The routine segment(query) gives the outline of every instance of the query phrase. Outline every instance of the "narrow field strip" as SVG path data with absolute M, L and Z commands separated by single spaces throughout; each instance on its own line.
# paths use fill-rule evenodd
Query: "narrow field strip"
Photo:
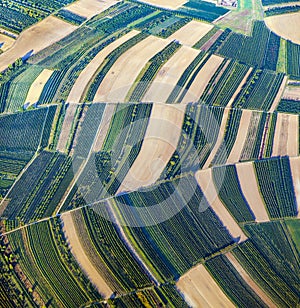
M 207 61 L 195 78 L 189 89 L 184 97 L 182 101 L 182 103 L 194 102 L 198 100 L 202 94 L 206 87 L 208 83 L 215 73 L 222 62 L 223 62 L 224 58 L 214 55 L 212 55 Z
M 191 47 L 195 45 L 199 40 L 213 28 L 213 25 L 193 20 L 178 30 L 169 37 L 169 39 L 173 40 L 177 40 L 183 45 Z
M 279 104 L 282 97 L 287 83 L 288 78 L 286 75 L 283 79 L 283 80 L 280 86 L 277 94 L 271 106 L 269 111 L 272 112 L 274 112 Z
M 297 218 L 300 218 L 300 157 L 291 157 L 289 161 L 290 161 L 291 170 L 293 183 L 298 209 L 298 213 Z
M 146 132 L 140 152 L 117 192 L 126 191 L 133 191 L 143 186 L 147 186 L 154 183 L 159 177 L 175 151 L 181 134 L 181 129 L 185 113 L 185 106 L 158 104 L 153 104 L 151 114 Z
M 126 95 L 142 69 L 147 64 L 148 60 L 168 45 L 169 41 L 157 37 L 149 36 L 125 52 L 114 64 L 108 72 L 99 87 L 94 98 L 95 102 L 109 101 L 110 102 L 120 102 L 125 101 Z
M 200 52 L 194 49 L 184 46 L 182 46 L 174 55 L 159 71 L 156 77 L 152 83 L 149 89 L 143 98 L 143 102 L 159 102 L 161 103 L 166 102 L 169 96 L 176 85 L 181 76 L 185 70 Z
M 219 148 L 222 143 L 225 132 L 225 130 L 227 122 L 230 109 L 225 108 L 223 115 L 222 120 L 220 127 L 218 136 L 215 145 L 210 154 L 203 167 L 203 169 L 205 169 L 209 168 L 209 167 Z
M 12 47 L 4 53 L 0 55 L 0 72 L 7 68 L 9 64 L 13 63 L 19 58 L 24 56 L 32 51 L 36 54 L 39 51 L 49 46 L 63 38 L 75 30 L 77 27 L 52 16 L 49 16 L 40 22 L 25 30 L 20 34 Z
M 257 181 L 252 162 L 246 162 L 242 163 L 235 164 L 241 189 L 255 217 L 255 222 L 265 222 L 270 220 L 268 215 L 263 201 L 257 186 Z
M 277 116 L 277 120 L 275 130 L 273 148 L 272 152 L 272 156 L 282 156 L 286 155 L 293 156 L 297 156 L 299 149 L 298 143 L 299 145 L 299 132 L 298 125 L 299 118 L 298 120 L 298 115 L 293 115 L 278 113 Z
M 25 104 L 29 103 L 29 105 L 31 105 L 37 103 L 41 94 L 46 83 L 53 73 L 53 71 L 48 69 L 44 69 L 40 74 L 34 81 L 31 86 L 27 94 L 27 96 L 25 100 Z
M 141 2 L 143 2 L 157 6 L 162 7 L 169 9 L 176 9 L 183 5 L 183 4 L 187 2 L 187 0 L 141 0 Z
M 235 100 L 238 95 L 241 91 L 244 85 L 245 86 L 247 82 L 247 80 L 253 69 L 251 66 L 248 71 L 244 77 L 242 81 L 231 98 L 226 107 L 231 107 L 232 104 Z
M 246 139 L 247 137 L 247 133 L 251 124 L 251 121 L 252 111 L 248 110 L 243 110 L 242 115 L 240 122 L 239 128 L 238 129 L 238 133 L 233 147 L 228 157 L 227 162 L 229 164 L 238 162 L 241 156 L 244 145 L 247 141 Z
M 273 308 L 277 307 L 263 291 L 253 280 L 246 272 L 244 269 L 233 255 L 229 252 L 226 255 L 227 258 L 233 266 L 238 272 L 245 281 L 250 287 L 261 299 L 268 307 Z
M 200 264 L 182 276 L 179 280 L 176 285 L 180 292 L 184 297 L 191 307 L 209 307 L 220 308 L 222 307 L 231 308 L 235 307 L 231 301 L 227 297 L 206 269 L 202 264 Z
M 71 91 L 67 99 L 67 102 L 72 103 L 79 103 L 81 98 L 83 95 L 85 90 L 93 76 L 97 71 L 98 68 L 106 57 L 114 50 L 122 44 L 130 39 L 139 33 L 139 31 L 133 30 L 128 33 L 110 44 L 105 48 L 98 53 L 94 58 L 85 68 L 80 74 L 73 86 Z
M 204 170 L 200 170 L 196 172 L 195 177 L 205 196 L 209 204 L 227 229 L 230 233 L 239 243 L 245 241 L 247 238 L 237 223 L 230 214 L 218 197 L 218 193 L 213 182 L 212 173 L 212 169 L 208 169 Z
M 62 127 L 57 146 L 57 150 L 63 153 L 66 149 L 67 144 L 71 131 L 74 119 L 78 105 L 76 104 L 70 104 L 67 109 L 64 119 Z
M 90 280 L 96 287 L 99 293 L 103 295 L 106 299 L 110 297 L 113 292 L 98 272 L 86 254 L 80 242 L 79 236 L 76 231 L 76 230 L 72 216 L 72 212 L 67 212 L 60 215 L 63 222 L 63 228 L 66 239 L 70 247 L 72 253 L 78 263 Z

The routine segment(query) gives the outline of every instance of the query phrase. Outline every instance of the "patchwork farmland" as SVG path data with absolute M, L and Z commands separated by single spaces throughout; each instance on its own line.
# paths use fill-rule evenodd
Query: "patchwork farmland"
M 227 1 L 140 1 L 136 0 L 20 1 L 0 1 L 0 233 L 1 253 L 0 300 L 3 307 L 229 307 L 298 307 L 300 303 L 300 246 L 299 241 L 300 219 L 300 58 L 298 6 L 278 0 L 240 1 L 230 7 Z

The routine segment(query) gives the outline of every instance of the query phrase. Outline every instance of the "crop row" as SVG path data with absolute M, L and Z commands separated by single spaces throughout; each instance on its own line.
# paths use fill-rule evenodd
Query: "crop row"
M 120 237 L 117 229 L 113 223 L 109 220 L 110 214 L 109 205 L 101 203 L 90 208 L 86 208 L 73 212 L 72 215 L 76 227 L 76 231 L 80 236 L 80 243 L 84 249 L 88 257 L 96 269 L 113 291 L 119 294 L 127 293 L 136 289 L 150 286 L 151 282 L 138 262 L 129 251 Z
M 41 146 L 43 147 L 47 145 L 53 119 L 56 110 L 56 106 L 52 106 L 48 108 L 40 108 L 35 110 L 17 113 L 10 115 L 0 116 L 1 121 L 0 122 L 1 137 L 0 142 L 0 151 L 36 151 Z
M 205 53 L 201 52 L 195 57 L 195 58 L 188 66 L 180 77 L 176 85 L 170 94 L 166 102 L 169 103 L 174 103 L 185 85 L 188 79 L 192 73 L 201 62 L 205 55 Z
M 162 50 L 149 60 L 149 61 L 146 65 L 146 70 L 142 70 L 142 71 L 135 81 L 133 87 L 129 91 L 129 99 L 127 100 L 134 102 L 138 102 L 142 100 L 142 99 L 159 70 L 163 65 L 163 64 L 169 60 L 172 56 L 181 46 L 178 42 L 173 41 L 169 44 Z
M 224 109 L 222 108 L 196 104 L 189 104 L 186 110 L 180 138 L 176 150 L 167 165 L 163 175 L 165 178 L 169 179 L 181 173 L 190 171 L 191 170 L 197 170 L 202 168 L 211 152 L 218 136 Z
M 299 114 L 300 112 L 300 106 L 299 101 L 295 100 L 287 99 L 282 99 L 279 104 L 277 108 L 277 110 L 278 112 Z
M 235 100 L 233 104 L 234 107 L 264 110 L 269 111 L 282 83 L 285 74 L 280 73 L 276 73 L 272 71 L 266 70 L 261 70 L 259 69 L 252 72 L 249 77 L 246 84 L 241 91 Z
M 108 303 L 116 306 L 121 308 L 134 307 L 161 307 L 166 306 L 171 308 L 175 308 L 179 307 L 183 308 L 187 308 L 188 306 L 179 293 L 173 285 L 168 284 L 160 287 L 156 287 L 150 288 L 140 291 L 108 301 Z
M 219 197 L 225 206 L 237 222 L 241 222 L 254 221 L 255 218 L 246 199 L 245 198 L 241 189 L 235 165 L 230 165 L 226 166 L 218 167 L 212 169 L 213 180 L 215 185 L 218 192 Z
M 90 301 L 101 298 L 85 277 L 69 250 L 59 226 L 53 221 L 47 221 L 31 225 L 25 229 L 25 232 L 16 231 L 9 235 L 9 240 L 21 268 L 31 283 L 36 286 L 34 291 L 37 291 L 45 305 L 50 303 L 56 306 L 77 307 Z
M 264 12 L 266 17 L 283 14 L 293 13 L 294 12 L 298 12 L 300 10 L 300 6 L 298 5 L 289 5 L 291 6 L 277 7 L 273 7 L 269 8 Z
M 230 153 L 234 145 L 238 132 L 240 124 L 241 117 L 242 115 L 242 111 L 238 109 L 230 109 L 229 114 L 226 126 L 226 131 L 225 129 L 223 140 L 220 146 L 217 151 L 217 152 L 212 161 L 213 166 L 214 165 L 218 165 L 225 164 Z
M 290 41 L 287 41 L 286 47 L 287 45 L 287 72 L 292 78 L 296 79 L 300 79 L 300 45 L 294 43 Z
M 292 179 L 290 164 L 287 157 L 278 157 L 280 158 L 275 158 L 257 161 L 254 162 L 255 170 L 259 188 L 269 214 L 270 218 L 292 217 L 297 215 L 297 207 L 295 194 Z
M 216 257 L 205 262 L 205 266 L 208 271 L 228 297 L 234 302 L 236 306 L 241 307 L 267 307 L 249 286 L 244 280 L 225 256 L 221 255 Z
M 264 133 L 267 120 L 268 117 L 271 117 L 265 112 L 259 112 L 253 111 L 251 116 L 250 125 L 248 129 L 246 140 L 247 140 L 243 148 L 240 158 L 241 161 L 253 160 L 259 158 L 260 151 L 263 138 L 263 133 Z
M 153 271 L 157 278 L 161 281 L 171 280 L 176 279 L 194 265 L 215 252 L 233 243 L 232 239 L 216 215 L 207 204 L 204 208 L 199 209 L 201 201 L 205 202 L 203 195 L 195 180 L 192 176 L 188 176 L 176 181 L 167 181 L 139 192 L 135 192 L 118 196 L 114 199 L 115 209 L 119 218 L 124 226 L 123 229 L 139 254 L 144 261 Z
M 60 10 L 54 15 L 70 23 L 75 25 L 79 25 L 83 23 L 86 19 L 86 18 L 76 14 L 72 12 L 65 9 L 61 9 L 63 10 Z
M 33 0 L 25 1 L 12 0 L 8 1 L 2 1 L 0 5 L 0 14 L 1 26 L 17 33 L 21 32 L 22 30 L 43 19 L 54 11 L 74 1 L 72 0 L 68 0 L 60 1 L 56 0 L 52 1 L 47 0 L 41 1 Z
M 262 255 L 261 251 L 257 249 L 251 241 L 248 241 L 243 243 L 233 250 L 233 253 L 239 262 L 252 278 L 272 299 L 278 306 L 283 307 L 292 307 L 296 306 L 299 300 L 299 290 L 297 294 L 293 289 L 281 276 L 279 272 L 278 274 L 274 268 L 273 260 L 270 260 L 271 262 Z
M 216 6 L 214 3 L 210 3 L 205 1 L 194 0 L 190 0 L 186 3 L 180 8 L 178 10 L 180 13 L 190 17 L 211 22 L 228 12 L 228 9 L 225 8 L 220 6 Z
M 148 36 L 148 34 L 141 32 L 141 33 L 135 36 L 124 43 L 118 47 L 107 56 L 102 63 L 93 81 L 90 86 L 86 95 L 85 101 L 89 101 L 87 102 L 93 101 L 95 95 L 100 85 L 108 72 L 113 65 L 122 54 L 138 43 L 144 39 Z

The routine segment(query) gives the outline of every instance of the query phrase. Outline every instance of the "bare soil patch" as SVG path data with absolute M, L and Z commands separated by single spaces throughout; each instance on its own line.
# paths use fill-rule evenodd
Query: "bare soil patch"
M 283 98 L 288 99 L 294 100 L 298 100 L 300 101 L 300 87 L 292 86 L 287 86 L 284 91 L 283 94 Z M 300 104 L 300 102 L 298 103 Z
M 175 9 L 181 7 L 185 2 L 186 4 L 187 0 L 142 0 L 142 2 L 148 3 L 152 5 L 153 5 L 170 9 Z
M 1 33 L 0 31 L 0 44 L 1 48 L 0 49 L 5 52 L 7 50 L 14 44 L 15 40 L 14 38 L 13 40 L 13 38 Z

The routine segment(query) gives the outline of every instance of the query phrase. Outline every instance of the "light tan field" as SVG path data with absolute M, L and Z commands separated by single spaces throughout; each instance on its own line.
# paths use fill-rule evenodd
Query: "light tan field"
M 89 259 L 80 243 L 80 240 L 75 228 L 74 222 L 72 216 L 72 211 L 67 213 L 63 213 L 61 216 L 64 225 L 63 230 L 71 249 L 71 251 L 76 260 L 84 272 L 85 272 L 89 279 L 97 289 L 105 298 L 109 298 L 113 292 L 103 279 Z
M 248 203 L 255 217 L 255 221 L 262 222 L 269 221 L 268 215 L 260 194 L 259 190 L 257 186 L 257 182 L 255 173 L 252 162 L 246 162 L 242 163 L 236 164 L 236 168 L 239 181 L 242 192 Z
M 6 51 L 7 50 L 14 44 L 15 40 L 15 39 L 4 34 L 0 33 L 0 44 L 4 43 L 0 49 L 3 51 Z
M 277 116 L 277 120 L 275 130 L 274 141 L 273 145 L 272 156 L 276 156 L 280 155 L 282 156 L 286 155 L 293 156 L 298 156 L 299 132 L 298 115 L 292 115 L 288 114 L 278 113 Z
M 151 58 L 165 47 L 170 41 L 153 36 L 149 36 L 128 50 L 116 61 L 103 80 L 98 89 L 94 99 L 95 102 L 124 102 L 127 94 L 129 90 L 141 71 L 147 63 L 150 58 Z
M 15 62 L 18 58 L 22 57 L 32 50 L 35 53 L 49 46 L 58 41 L 69 34 L 74 31 L 77 27 L 52 16 L 49 16 L 40 22 L 25 30 L 20 34 L 12 47 L 4 53 L 0 55 L 0 72 L 7 68 L 9 64 Z
M 34 104 L 38 101 L 44 87 L 46 83 L 51 76 L 53 72 L 53 71 L 48 69 L 44 69 L 40 74 L 34 81 L 31 86 L 29 90 L 26 98 L 25 103 L 30 103 L 30 105 Z
M 142 0 L 141 2 L 149 3 L 149 4 L 153 5 L 170 9 L 174 9 L 178 8 L 183 5 L 183 4 L 187 2 L 187 0 Z
M 218 149 L 222 143 L 224 135 L 225 130 L 227 123 L 229 112 L 230 109 L 225 108 L 224 111 L 220 127 L 219 132 L 216 143 L 203 167 L 203 169 L 209 168 L 210 165 L 213 159 L 216 154 Z
M 212 169 L 208 169 L 204 170 L 200 170 L 196 172 L 195 177 L 205 196 L 209 204 L 213 210 L 220 219 L 231 235 L 239 242 L 245 241 L 247 238 L 240 227 L 227 210 L 219 198 L 213 181 L 212 174 Z
M 298 44 L 300 44 L 300 32 L 296 30 L 300 28 L 300 12 L 295 12 L 297 13 L 292 13 L 272 16 L 265 18 L 265 22 L 268 28 L 280 36 L 286 39 L 288 39 Z
M 300 87 L 292 86 L 287 86 L 284 91 L 283 96 L 283 98 L 295 100 L 299 100 L 300 101 Z M 300 102 L 298 103 L 300 104 Z
M 71 90 L 67 99 L 67 102 L 72 103 L 79 103 L 82 96 L 89 82 L 92 78 L 103 61 L 112 51 L 125 42 L 139 33 L 139 31 L 133 30 L 128 33 L 110 44 L 98 53 L 80 74 L 73 86 Z
M 95 143 L 94 142 L 93 151 L 96 152 L 101 151 L 102 147 L 109 129 L 111 120 L 114 114 L 116 106 L 115 104 L 106 104 L 104 112 L 102 118 L 103 119 L 101 122 L 99 130 L 98 137 Z
M 165 102 L 176 85 L 179 79 L 185 70 L 188 66 L 200 52 L 196 50 L 185 46 L 182 46 L 168 62 L 161 68 L 144 97 L 142 102 Z
M 281 99 L 283 95 L 284 89 L 285 89 L 288 78 L 286 75 L 283 79 L 282 83 L 276 96 L 269 111 L 272 112 L 274 112 L 280 102 Z
M 71 4 L 70 6 L 66 7 L 66 9 L 78 15 L 85 17 L 89 19 L 95 15 L 99 14 L 100 13 L 114 4 L 118 2 L 119 1 L 113 0 L 80 0 Z
M 69 104 L 66 113 L 63 123 L 62 127 L 57 146 L 57 150 L 63 153 L 66 149 L 67 144 L 71 131 L 72 126 L 78 105 L 76 104 Z
M 231 98 L 226 107 L 231 107 L 232 104 L 237 96 L 240 92 L 242 88 L 246 83 L 248 76 L 249 76 L 253 69 L 254 68 L 250 67 L 243 79 L 242 81 Z
M 244 145 L 247 141 L 247 133 L 251 124 L 251 121 L 252 111 L 248 110 L 243 110 L 237 135 L 236 140 L 232 149 L 228 157 L 227 162 L 229 164 L 238 162 L 241 156 Z
M 176 285 L 180 292 L 191 307 L 205 307 L 218 308 L 224 307 L 229 308 L 233 308 L 235 307 L 231 301 L 227 297 L 202 264 L 200 264 L 182 276 L 179 280 Z
M 182 44 L 191 47 L 195 44 L 206 34 L 213 28 L 212 24 L 205 23 L 193 20 L 178 30 L 169 37 L 169 39 L 174 40 L 174 39 L 178 40 Z
M 206 87 L 208 83 L 220 65 L 224 59 L 224 58 L 214 55 L 212 55 L 207 61 L 195 78 L 190 88 L 184 97 L 182 101 L 182 103 L 186 103 L 198 101 L 198 100 L 202 94 Z
M 143 186 L 148 186 L 156 181 L 169 161 L 177 147 L 177 144 L 181 134 L 182 125 L 185 113 L 185 105 L 180 105 L 153 104 L 151 114 L 143 143 L 139 154 L 125 178 L 120 187 L 118 192 L 125 191 L 131 191 Z
M 244 280 L 250 287 L 261 299 L 268 307 L 273 308 L 277 307 L 271 300 L 256 283 L 252 279 L 247 273 L 244 269 L 239 263 L 237 259 L 229 252 L 226 255 L 227 258 L 234 267 L 239 273 Z
M 290 163 L 292 176 L 294 187 L 294 189 L 296 197 L 298 209 L 298 213 L 297 218 L 300 218 L 300 158 L 298 157 L 292 157 L 288 160 L 290 160 Z

